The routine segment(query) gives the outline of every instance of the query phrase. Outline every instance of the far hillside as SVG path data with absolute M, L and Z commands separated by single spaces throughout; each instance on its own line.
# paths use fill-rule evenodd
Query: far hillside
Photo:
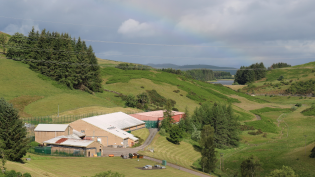
M 311 62 L 305 64 L 289 67 L 280 68 L 267 70 L 265 77 L 250 84 L 246 87 L 245 87 L 240 91 L 250 94 L 254 94 L 280 95 L 278 94 L 290 96 L 291 95 L 310 96 L 314 95 L 315 69 L 315 62 Z

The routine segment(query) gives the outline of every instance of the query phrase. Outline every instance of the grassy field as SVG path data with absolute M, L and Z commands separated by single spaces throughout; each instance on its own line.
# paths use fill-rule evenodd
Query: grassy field
M 131 134 L 134 134 L 132 135 L 137 136 L 144 140 L 145 141 L 149 135 L 149 130 L 146 128 L 141 128 L 143 129 L 132 131 Z
M 179 145 L 175 145 L 167 140 L 166 137 L 157 134 L 150 145 L 145 149 L 151 148 L 155 148 L 153 153 L 149 151 L 139 151 L 139 153 L 156 158 L 163 160 L 165 160 L 174 164 L 178 164 L 179 165 L 187 168 L 192 169 L 193 165 L 194 162 L 201 157 L 201 155 L 197 147 L 195 147 L 191 144 L 187 142 L 183 141 Z
M 30 155 L 32 160 L 25 163 L 7 162 L 6 167 L 7 165 L 8 170 L 15 170 L 23 173 L 28 172 L 34 177 L 51 176 L 49 177 L 61 176 L 59 177 L 67 176 L 71 177 L 84 176 L 91 176 L 101 172 L 107 171 L 109 170 L 123 174 L 127 177 L 131 177 L 142 176 L 144 177 L 149 176 L 155 177 L 164 176 L 184 176 L 186 177 L 195 176 L 190 174 L 174 168 L 168 167 L 164 170 L 151 170 L 145 171 L 136 168 L 138 167 L 142 167 L 146 165 L 153 165 L 158 163 L 144 159 L 140 159 L 138 162 L 136 159 L 122 159 L 119 157 L 115 157 L 111 158 L 107 157 L 93 158 L 77 158 L 55 157 Z

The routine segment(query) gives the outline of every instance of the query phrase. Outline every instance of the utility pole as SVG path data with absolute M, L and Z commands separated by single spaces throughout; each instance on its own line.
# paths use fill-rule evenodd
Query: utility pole
M 59 103 L 58 105 L 58 119 L 59 117 Z

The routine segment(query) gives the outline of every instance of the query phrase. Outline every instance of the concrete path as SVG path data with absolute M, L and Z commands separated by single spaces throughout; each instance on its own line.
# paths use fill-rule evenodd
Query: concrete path
M 211 175 L 204 174 L 199 172 L 188 169 L 174 164 L 167 162 L 167 166 L 165 167 L 169 166 L 174 168 L 177 169 L 184 171 L 188 173 L 195 174 L 193 175 L 204 177 L 210 177 Z M 144 159 L 147 159 L 158 163 L 162 163 L 162 160 L 156 159 L 151 157 L 145 156 L 144 155 Z

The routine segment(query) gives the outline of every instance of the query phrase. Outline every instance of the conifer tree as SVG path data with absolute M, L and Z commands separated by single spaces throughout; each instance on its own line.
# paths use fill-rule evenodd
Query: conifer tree
M 0 128 L 0 141 L 1 139 L 4 145 L 2 149 L 5 155 L 6 159 L 16 161 L 20 160 L 26 153 L 28 148 L 30 147 L 28 145 L 29 139 L 25 137 L 27 133 L 22 121 L 19 118 L 18 112 L 12 105 L 7 102 L 2 98 L 0 98 L 0 123 L 1 121 Z
M 225 114 L 222 106 L 220 105 L 215 106 L 213 107 L 217 110 L 217 114 L 215 126 L 216 127 L 215 132 L 215 139 L 216 147 L 220 148 L 224 148 L 224 147 L 228 146 L 228 131 L 226 114 Z
M 171 117 L 173 116 L 172 113 L 172 104 L 170 100 L 167 100 L 165 107 L 165 112 L 163 114 L 165 115 L 163 116 L 164 118 L 162 121 L 161 128 L 164 128 L 166 132 L 170 132 L 171 126 L 172 128 L 172 123 L 174 123 L 174 119 Z
M 214 128 L 209 125 L 204 125 L 202 132 L 201 130 L 201 134 L 200 145 L 202 150 L 201 151 L 201 159 L 200 164 L 203 169 L 203 171 L 209 173 L 209 172 L 214 170 L 216 161 L 217 161 L 216 156 L 214 137 Z
M 240 125 L 236 116 L 234 115 L 233 110 L 231 105 L 230 103 L 226 110 L 227 116 L 227 121 L 228 139 L 228 145 L 229 145 L 233 147 L 237 147 L 239 144 L 240 139 L 239 135 L 240 133 L 239 129 Z

